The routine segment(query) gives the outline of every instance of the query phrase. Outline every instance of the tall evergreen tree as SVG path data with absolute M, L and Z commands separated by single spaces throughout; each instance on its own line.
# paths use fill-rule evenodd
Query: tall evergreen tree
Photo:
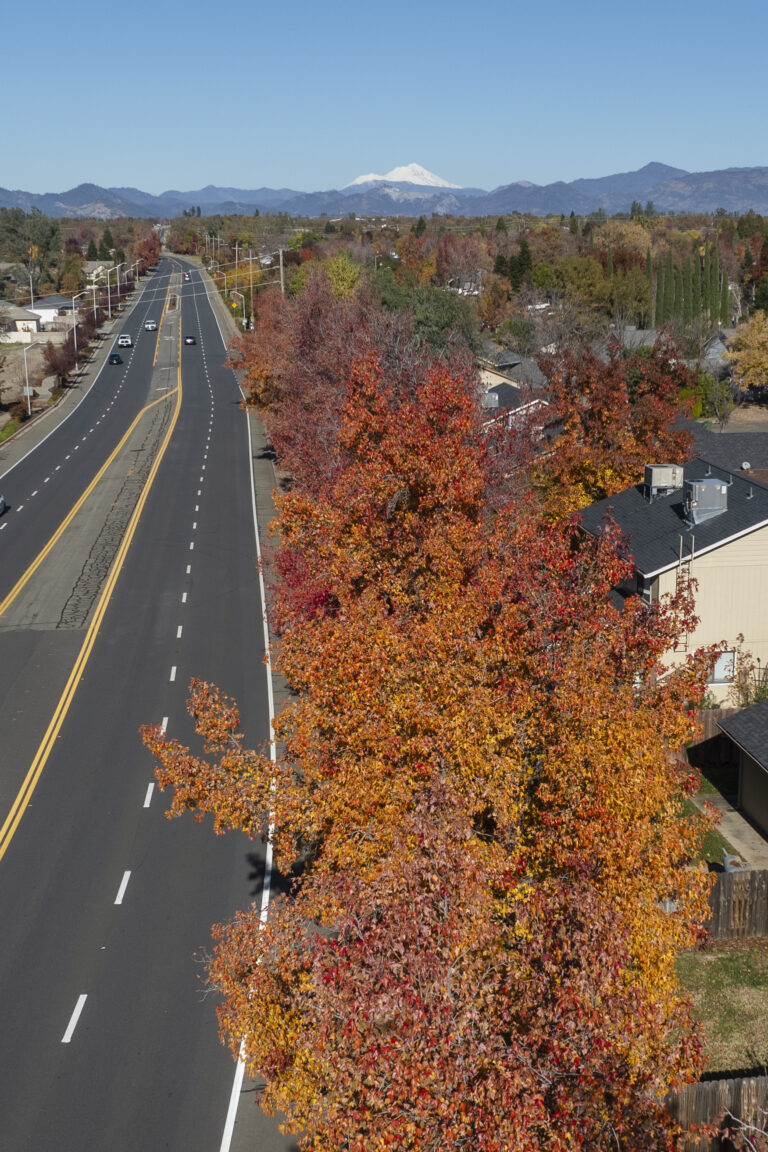
M 684 277 L 683 296 L 683 305 L 682 316 L 685 323 L 690 324 L 693 319 L 693 272 L 691 259 L 689 255 L 686 260 Z
M 614 273 L 612 249 L 609 245 L 607 257 L 607 279 L 612 280 Z
M 665 323 L 670 323 L 674 315 L 674 283 L 675 277 L 672 253 L 670 248 L 667 253 L 665 268 L 664 285 L 664 309 Z
M 676 264 L 674 268 L 673 285 L 673 296 L 672 301 L 671 316 L 673 320 L 677 320 L 682 316 L 683 308 L 682 271 Z
M 710 321 L 716 324 L 719 318 L 720 302 L 720 282 L 719 255 L 716 248 L 712 255 L 710 267 L 709 304 L 709 309 Z
M 88 245 L 86 258 L 90 261 L 94 261 L 98 259 L 98 251 L 96 243 L 92 236 Z
M 720 318 L 720 324 L 725 327 L 731 326 L 732 317 L 729 282 L 725 268 L 723 268 L 721 274 Z
M 664 310 L 665 287 L 664 286 L 664 263 L 660 257 L 657 268 L 656 287 L 654 318 L 654 327 L 658 329 L 662 328 L 666 322 L 666 318 Z
M 705 314 L 709 313 L 711 296 L 710 295 L 712 264 L 711 250 L 709 242 L 705 245 L 704 260 L 702 278 L 702 289 L 701 293 L 702 303 L 702 312 Z

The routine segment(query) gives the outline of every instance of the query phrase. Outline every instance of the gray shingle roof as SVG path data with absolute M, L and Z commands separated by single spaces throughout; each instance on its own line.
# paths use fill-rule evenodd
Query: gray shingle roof
M 768 434 L 764 432 L 713 432 L 696 425 L 692 429 L 695 440 L 695 448 L 698 456 L 711 462 L 721 468 L 732 470 L 741 470 L 744 463 L 749 463 L 752 469 L 762 470 L 768 468 Z
M 683 559 L 689 559 L 693 545 L 696 556 L 714 549 L 732 539 L 768 525 L 768 488 L 696 458 L 684 466 L 684 480 L 701 480 L 710 477 L 731 482 L 728 490 L 726 511 L 708 521 L 692 526 L 685 520 L 683 488 L 664 496 L 656 496 L 651 504 L 647 497 L 645 487 L 641 484 L 591 505 L 581 513 L 584 530 L 595 536 L 601 529 L 606 515 L 610 514 L 629 539 L 636 568 L 647 578 L 678 565 L 682 538 Z
M 728 736 L 763 768 L 768 770 L 768 700 L 764 700 L 719 721 L 719 726 Z

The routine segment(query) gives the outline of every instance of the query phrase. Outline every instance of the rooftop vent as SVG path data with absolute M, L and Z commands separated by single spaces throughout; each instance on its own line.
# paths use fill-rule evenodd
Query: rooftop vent
M 685 507 L 688 520 L 694 524 L 700 524 L 720 515 L 727 510 L 727 500 L 728 484 L 721 480 L 712 478 L 695 481 L 687 481 L 685 485 Z
M 650 501 L 656 496 L 666 495 L 683 487 L 684 477 L 683 466 L 671 464 L 661 464 L 659 465 L 646 465 L 644 471 L 644 482 L 647 494 Z

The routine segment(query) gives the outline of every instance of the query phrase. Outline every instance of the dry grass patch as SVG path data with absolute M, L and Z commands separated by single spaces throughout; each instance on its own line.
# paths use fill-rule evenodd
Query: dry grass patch
M 746 940 L 717 941 L 705 950 L 685 953 L 677 963 L 682 988 L 691 996 L 696 1017 L 701 1023 L 705 1065 L 707 1071 L 725 1071 L 768 1067 L 768 938 Z

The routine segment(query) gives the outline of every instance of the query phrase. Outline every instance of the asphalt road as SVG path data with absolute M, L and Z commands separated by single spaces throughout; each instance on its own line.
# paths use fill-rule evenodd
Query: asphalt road
M 12 587 L 146 404 L 158 400 L 150 415 L 164 411 L 135 453 L 154 460 L 167 434 L 172 434 L 137 523 L 125 522 L 119 540 L 131 542 L 97 631 L 93 628 L 109 578 L 90 576 L 98 588 L 82 611 L 62 617 L 61 604 L 85 571 L 114 509 L 136 502 L 135 491 L 124 492 L 127 443 L 35 576 L 37 596 L 18 597 L 0 620 L 0 821 L 4 819 L 14 784 L 22 778 L 57 706 L 63 683 L 91 632 L 92 648 L 28 804 L 0 860 L 0 1013 L 4 1069 L 0 1082 L 0 1149 L 21 1152 L 108 1148 L 112 1152 L 164 1149 L 209 1152 L 220 1150 L 234 1076 L 233 1060 L 217 1039 L 214 996 L 204 988 L 202 959 L 210 944 L 210 927 L 261 895 L 264 851 L 242 836 L 213 837 L 209 823 L 165 819 L 165 801 L 152 781 L 152 763 L 136 734 L 141 723 L 162 722 L 183 740 L 194 738 L 184 704 L 190 676 L 203 676 L 239 699 L 247 740 L 263 746 L 270 731 L 250 484 L 247 424 L 233 374 L 223 368 L 223 341 L 197 271 L 179 290 L 180 318 L 166 317 L 161 330 L 170 358 L 181 356 L 181 400 L 174 428 L 176 368 L 172 363 L 162 384 L 163 357 L 142 337 L 144 313 L 138 308 L 125 329 L 140 337 L 126 369 L 106 369 L 76 413 L 10 474 L 23 496 L 11 499 L 11 527 L 0 533 L 1 598 Z M 277 1152 L 295 1147 L 252 1110 L 238 1120 L 237 1144 Z M 168 280 L 168 268 L 158 274 L 150 309 L 156 319 Z M 18 502 L 37 501 L 26 525 Z M 187 332 L 197 337 L 194 347 L 178 343 Z M 119 495 L 104 500 L 110 482 Z

